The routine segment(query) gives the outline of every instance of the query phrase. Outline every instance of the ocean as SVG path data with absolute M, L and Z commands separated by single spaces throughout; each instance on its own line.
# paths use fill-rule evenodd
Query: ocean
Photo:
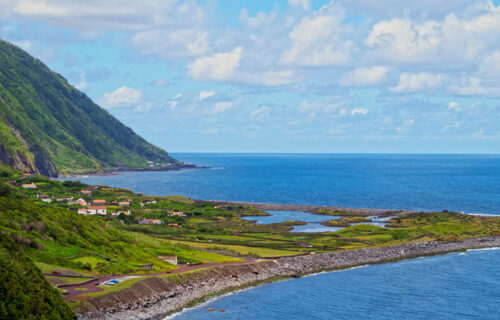
M 78 179 L 88 184 L 101 184 L 127 188 L 137 192 L 153 195 L 183 195 L 198 199 L 261 202 L 289 204 L 305 204 L 348 207 L 423 210 L 450 210 L 469 213 L 500 214 L 500 155 L 424 155 L 402 154 L 208 154 L 180 153 L 171 155 L 180 160 L 212 168 L 165 172 L 129 172 L 113 176 L 92 176 Z
M 499 320 L 500 287 L 500 250 L 473 250 L 467 252 L 409 260 L 393 263 L 368 266 L 342 271 L 319 274 L 302 278 L 273 283 L 222 297 L 168 318 L 177 320 L 258 319 L 281 320 L 324 320 L 328 319 L 343 320 L 372 320 L 390 319 L 427 320 L 434 319 L 447 320 L 474 319 Z M 207 308 L 215 308 L 211 313 Z
M 134 191 L 152 195 L 183 195 L 198 199 L 223 200 L 370 208 L 425 210 L 450 210 L 468 213 L 500 215 L 500 155 L 319 154 L 183 154 L 171 154 L 180 160 L 212 168 L 171 172 L 129 172 L 115 175 L 78 178 L 85 183 L 127 188 Z M 440 256 L 430 257 L 327 273 L 279 282 L 225 296 L 174 316 L 174 320 L 233 319 L 414 319 L 499 319 L 500 291 L 500 250 L 479 250 Z M 277 218 L 275 216 L 253 218 L 261 223 Z M 280 218 L 295 217 L 298 213 L 289 212 Z M 317 218 L 307 216 L 311 223 L 317 223 Z M 213 308 L 217 311 L 210 312 L 206 309 Z

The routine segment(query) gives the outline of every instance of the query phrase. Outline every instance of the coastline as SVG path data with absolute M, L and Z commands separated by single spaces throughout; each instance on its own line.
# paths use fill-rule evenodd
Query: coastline
M 479 237 L 450 242 L 416 242 L 392 246 L 367 248 L 354 250 L 288 257 L 270 260 L 257 260 L 238 265 L 224 265 L 206 269 L 196 272 L 160 278 L 147 278 L 136 283 L 129 288 L 91 299 L 86 302 L 79 312 L 78 318 L 83 320 L 98 319 L 161 319 L 178 312 L 185 308 L 193 306 L 213 297 L 279 280 L 290 278 L 297 278 L 316 273 L 347 269 L 366 265 L 393 262 L 401 260 L 456 252 L 473 249 L 479 249 L 500 247 L 500 236 Z
M 371 215 L 384 216 L 394 216 L 411 213 L 421 212 L 422 211 L 411 210 L 389 209 L 361 208 L 356 208 L 332 206 L 303 205 L 293 204 L 260 203 L 255 202 L 233 201 L 202 200 L 201 200 L 195 200 L 197 201 L 208 202 L 216 204 L 229 205 L 237 205 L 252 206 L 263 211 L 298 211 L 319 214 L 318 210 L 338 211 L 344 213 L 350 213 L 356 216 L 367 216 Z
M 112 169 L 101 171 L 91 171 L 79 174 L 59 175 L 56 177 L 50 177 L 53 178 L 80 178 L 84 176 L 109 176 L 118 175 L 125 172 L 158 172 L 175 171 L 179 171 L 187 169 L 209 169 L 211 167 L 199 166 L 192 164 L 188 164 L 184 165 L 172 167 L 152 168 L 122 168 Z

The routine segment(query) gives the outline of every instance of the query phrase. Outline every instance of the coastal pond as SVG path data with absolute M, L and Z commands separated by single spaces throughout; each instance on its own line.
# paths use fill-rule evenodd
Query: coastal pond
M 343 229 L 343 227 L 322 226 L 320 223 L 330 220 L 336 220 L 341 218 L 340 216 L 320 215 L 306 212 L 296 211 L 267 211 L 271 216 L 255 216 L 243 217 L 244 220 L 255 221 L 260 224 L 265 224 L 280 223 L 288 221 L 299 221 L 306 222 L 306 225 L 295 226 L 290 232 L 304 232 L 308 233 L 321 232 L 334 232 Z M 368 224 L 385 227 L 385 221 L 389 220 L 392 217 L 383 217 L 369 216 L 372 222 L 354 223 L 351 225 L 364 224 Z

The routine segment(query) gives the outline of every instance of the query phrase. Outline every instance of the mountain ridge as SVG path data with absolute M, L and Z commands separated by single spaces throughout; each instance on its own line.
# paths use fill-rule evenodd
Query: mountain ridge
M 169 156 L 167 152 L 143 139 L 77 89 L 70 85 L 64 77 L 52 71 L 40 61 L 13 44 L 0 40 L 0 162 L 27 173 L 38 173 L 49 176 L 102 172 L 117 170 L 167 170 L 194 166 L 182 163 Z

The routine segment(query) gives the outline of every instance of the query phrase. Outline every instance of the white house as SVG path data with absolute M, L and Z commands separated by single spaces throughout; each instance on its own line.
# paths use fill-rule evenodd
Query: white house
M 90 206 L 87 208 L 82 208 L 78 209 L 78 213 L 80 214 L 87 215 L 95 215 L 97 214 L 102 215 L 106 215 L 107 213 L 107 207 L 103 206 Z
M 28 184 L 24 184 L 23 183 L 22 188 L 27 189 L 35 189 L 37 187 L 36 184 L 32 183 Z

